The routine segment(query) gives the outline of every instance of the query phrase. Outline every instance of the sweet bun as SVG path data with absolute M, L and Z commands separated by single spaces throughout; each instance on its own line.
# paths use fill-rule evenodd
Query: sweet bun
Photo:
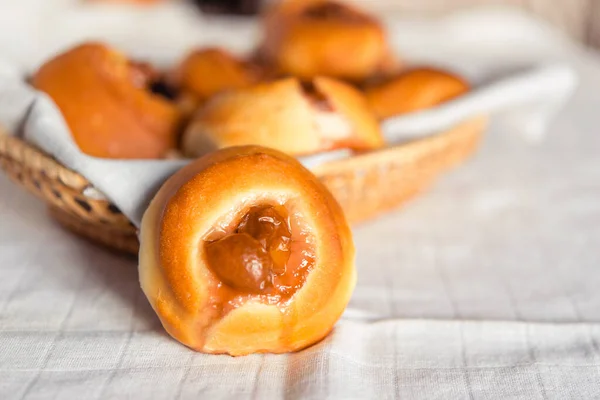
M 223 91 L 245 87 L 259 80 L 261 75 L 258 67 L 249 62 L 237 58 L 225 50 L 217 48 L 206 48 L 192 51 L 171 74 L 171 84 L 176 87 L 184 94 L 192 98 L 196 103 L 200 103 Z
M 263 83 L 244 89 L 224 93 L 212 99 L 202 108 L 189 125 L 183 137 L 182 144 L 184 153 L 189 156 L 198 156 L 219 148 L 243 145 L 259 145 L 271 147 L 292 155 L 304 155 L 339 148 L 348 148 L 358 150 L 364 150 L 376 148 L 382 145 L 383 141 L 377 120 L 369 109 L 363 96 L 359 91 L 344 83 L 330 78 L 320 77 L 304 85 L 294 78 L 288 78 L 276 81 Z
M 292 158 L 275 150 L 253 146 L 224 149 L 201 158 L 179 171 L 164 184 L 152 201 L 143 218 L 141 229 L 139 267 L 141 286 L 168 333 L 186 346 L 201 352 L 240 355 L 258 352 L 282 353 L 298 350 L 317 342 L 328 334 L 348 303 L 355 283 L 354 248 L 350 229 L 338 204 L 316 177 Z
M 355 81 L 361 81 L 378 74 L 384 69 L 389 70 L 395 65 L 387 44 L 386 35 L 382 26 L 375 18 L 347 4 L 331 1 L 285 1 L 267 13 L 264 23 L 264 38 L 260 48 L 261 57 L 268 63 L 273 64 L 281 73 L 308 79 L 318 76 L 328 76 Z
M 429 108 L 470 91 L 470 85 L 462 78 L 449 72 L 433 68 L 418 68 L 403 73 L 382 83 L 368 88 L 365 92 L 368 103 L 377 116 L 382 119 L 397 115 Z
M 181 120 L 181 113 L 175 105 L 166 98 L 152 92 L 151 85 L 160 75 L 148 65 L 131 62 L 122 54 L 102 44 L 96 43 L 86 43 L 67 51 L 44 64 L 32 78 L 32 86 L 48 94 L 59 108 L 70 129 L 76 143 L 83 152 L 96 157 L 113 158 L 162 158 L 172 149 L 176 147 L 177 137 Z

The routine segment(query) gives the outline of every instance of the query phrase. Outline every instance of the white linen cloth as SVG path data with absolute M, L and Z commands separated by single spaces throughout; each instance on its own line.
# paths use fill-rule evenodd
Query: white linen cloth
M 358 398 L 576 398 L 600 398 L 600 232 L 600 138 L 595 130 L 600 118 L 595 106 L 600 100 L 600 65 L 595 57 L 570 44 L 544 26 L 521 15 L 500 11 L 481 11 L 452 16 L 436 22 L 397 21 L 391 28 L 394 45 L 410 58 L 474 66 L 501 71 L 521 63 L 566 62 L 574 67 L 582 82 L 576 96 L 553 123 L 545 140 L 534 144 L 521 136 L 527 110 L 498 118 L 475 158 L 445 178 L 431 191 L 403 209 L 355 228 L 359 282 L 348 310 L 330 337 L 309 349 L 289 355 L 259 355 L 237 358 L 196 354 L 167 337 L 140 290 L 134 262 L 111 254 L 63 231 L 45 217 L 44 206 L 0 177 L 0 398 L 98 398 L 182 399 L 193 398 Z M 59 33 L 43 35 L 42 42 L 75 37 L 81 20 L 65 20 Z M 0 54 L 10 47 L 17 62 L 29 69 L 37 62 L 0 35 Z M 150 17 L 140 23 L 138 32 L 149 33 Z

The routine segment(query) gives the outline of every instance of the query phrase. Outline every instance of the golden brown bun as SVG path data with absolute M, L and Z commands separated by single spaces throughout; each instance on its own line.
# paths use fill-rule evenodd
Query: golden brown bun
M 470 90 L 468 83 L 460 77 L 448 72 L 432 68 L 419 68 L 411 70 L 381 84 L 367 89 L 366 96 L 371 107 L 378 117 L 382 119 L 431 107 L 458 96 Z
M 171 149 L 175 147 L 181 115 L 177 108 L 167 100 L 151 93 L 147 87 L 156 73 L 146 65 L 132 63 L 123 55 L 102 44 L 94 43 L 86 43 L 66 52 L 49 61 L 40 68 L 32 79 L 33 86 L 49 95 L 61 111 L 71 131 L 75 141 L 82 151 L 92 156 L 110 158 L 161 158 Z
M 317 342 L 328 334 L 348 303 L 355 283 L 354 248 L 350 229 L 338 204 L 318 179 L 291 157 L 274 150 L 253 146 L 246 146 L 221 150 L 199 159 L 179 171 L 164 184 L 147 209 L 142 222 L 139 270 L 142 288 L 169 335 L 196 351 L 242 355 L 257 352 L 283 353 L 298 350 Z M 207 242 L 218 235 L 230 234 L 236 225 L 253 206 L 275 206 L 286 210 L 291 231 L 291 253 L 287 268 L 299 268 L 293 273 L 303 278 L 292 296 L 284 297 L 265 292 L 251 293 L 237 290 L 220 280 L 222 265 L 210 264 Z M 306 265 L 300 262 L 304 253 L 302 249 L 315 256 Z
M 349 5 L 335 1 L 285 1 L 266 15 L 264 23 L 264 39 L 259 51 L 266 61 L 273 64 L 283 73 L 307 79 L 317 76 L 327 76 L 356 81 L 360 81 L 377 74 L 383 69 L 393 68 L 394 63 L 386 41 L 384 29 L 376 19 Z
M 218 48 L 208 48 L 197 50 L 189 54 L 172 74 L 172 84 L 191 97 L 198 103 L 203 102 L 214 95 L 227 90 L 241 88 L 258 81 L 260 74 L 256 67 L 235 57 L 226 51 Z
M 183 152 L 189 156 L 197 156 L 218 148 L 251 144 L 266 146 L 294 155 L 308 154 L 337 148 L 370 149 L 381 146 L 383 142 L 378 123 L 370 110 L 362 94 L 347 84 L 328 78 L 321 77 L 314 80 L 311 88 L 304 88 L 297 79 L 291 78 L 256 85 L 245 89 L 224 93 L 214 98 L 198 113 L 185 132 L 183 139 Z

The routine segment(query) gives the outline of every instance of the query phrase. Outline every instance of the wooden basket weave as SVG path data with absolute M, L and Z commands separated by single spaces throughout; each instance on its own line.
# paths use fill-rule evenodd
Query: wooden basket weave
M 474 150 L 487 124 L 486 117 L 477 117 L 464 122 L 449 130 L 427 138 L 342 160 L 330 162 L 315 169 L 315 173 L 339 201 L 350 222 L 357 222 L 369 218 L 400 205 L 430 185 L 440 173 L 466 159 Z M 84 177 L 62 165 L 51 157 L 22 140 L 0 131 L 0 164 L 10 178 L 32 193 L 48 203 L 51 216 L 64 226 L 78 234 L 110 248 L 132 254 L 137 254 L 138 244 L 136 229 L 116 207 L 106 200 L 92 198 L 84 195 L 84 190 L 92 186 Z

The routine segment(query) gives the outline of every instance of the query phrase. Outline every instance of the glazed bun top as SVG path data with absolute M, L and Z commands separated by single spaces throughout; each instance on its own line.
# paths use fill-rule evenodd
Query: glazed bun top
M 385 31 L 380 23 L 372 16 L 354 7 L 341 2 L 317 1 L 285 1 L 268 12 L 264 20 L 264 38 L 260 48 L 260 53 L 268 63 L 272 63 L 282 73 L 306 79 L 321 75 L 356 81 L 362 81 L 373 75 L 379 74 L 382 70 L 391 68 L 394 63 L 387 43 Z

